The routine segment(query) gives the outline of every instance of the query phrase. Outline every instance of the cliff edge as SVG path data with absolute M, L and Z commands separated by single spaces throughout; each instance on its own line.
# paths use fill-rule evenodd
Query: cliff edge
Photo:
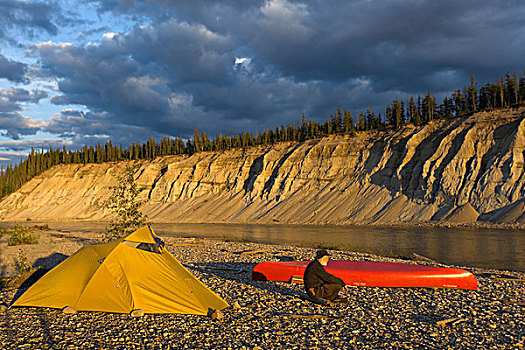
M 525 223 L 525 192 L 524 163 L 525 141 L 525 108 L 515 110 L 483 112 L 467 118 L 434 121 L 421 127 L 407 126 L 398 131 L 360 133 L 355 136 L 335 136 L 299 143 L 283 143 L 268 147 L 256 147 L 219 152 L 205 152 L 187 156 L 173 156 L 158 158 L 152 161 L 133 161 L 137 183 L 143 188 L 140 199 L 144 202 L 143 211 L 154 222 L 202 222 L 336 224 L 416 224 L 430 222 L 461 224 L 484 222 L 521 225 Z M 108 198 L 115 183 L 115 174 L 121 173 L 128 162 L 56 166 L 30 181 L 0 202 L 0 218 L 4 221 L 24 221 L 28 219 L 41 221 L 108 220 L 110 214 L 100 206 Z

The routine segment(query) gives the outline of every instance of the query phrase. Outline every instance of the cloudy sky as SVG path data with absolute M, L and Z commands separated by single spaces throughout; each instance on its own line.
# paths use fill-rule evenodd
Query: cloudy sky
M 523 1 L 421 0 L 417 1 L 365 0 L 320 0 L 314 1 L 278 0 L 196 0 L 30 1 L 0 0 L 0 164 L 16 161 L 31 148 L 65 147 L 72 149 L 107 140 L 127 146 L 132 142 L 144 142 L 150 136 L 191 137 L 195 126 L 209 134 L 264 130 L 275 125 L 296 123 L 303 113 L 310 119 L 325 120 L 340 105 L 353 111 L 371 106 L 381 113 L 388 102 L 431 91 L 440 97 L 466 85 L 472 72 L 480 83 L 497 79 L 508 71 L 522 74 L 525 69 L 525 5 Z

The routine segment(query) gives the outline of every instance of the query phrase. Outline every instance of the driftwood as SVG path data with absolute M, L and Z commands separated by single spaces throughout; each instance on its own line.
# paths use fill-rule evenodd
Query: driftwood
M 225 267 L 215 266 L 198 265 L 190 264 L 182 264 L 187 268 L 198 269 L 209 270 L 213 270 L 237 272 L 238 273 L 246 272 L 250 271 L 243 267 L 238 268 L 234 267 L 230 267 L 224 266 Z
M 485 273 L 478 273 L 480 274 L 476 274 L 476 277 L 488 278 L 505 281 L 521 282 L 525 282 L 525 279 L 520 277 L 512 276 L 514 275 L 505 274 Z
M 278 316 L 287 317 L 288 317 L 300 319 L 329 319 L 333 320 L 336 319 L 340 319 L 344 317 L 335 316 L 332 316 L 316 314 L 303 315 L 293 314 L 282 314 Z
M 494 279 L 506 281 L 523 282 L 525 282 L 525 279 L 517 278 L 511 278 L 499 277 L 495 277 Z
M 494 279 L 506 281 L 525 282 L 525 279 L 511 275 L 505 274 L 490 274 L 490 276 L 489 277 Z
M 525 302 L 516 302 L 508 300 L 498 300 L 502 303 L 506 305 L 512 305 L 525 306 Z
M 168 246 L 176 247 L 189 246 L 202 246 L 206 245 L 202 242 L 196 242 L 194 243 L 180 243 L 168 244 Z
M 268 250 L 252 250 L 250 251 L 246 251 L 238 253 L 238 254 L 243 255 L 250 255 L 264 253 L 268 252 Z
M 468 319 L 461 318 L 455 317 L 457 318 L 452 318 L 438 321 L 436 322 L 437 326 L 442 327 L 444 327 L 448 325 L 454 326 L 462 322 L 468 321 L 466 320 Z

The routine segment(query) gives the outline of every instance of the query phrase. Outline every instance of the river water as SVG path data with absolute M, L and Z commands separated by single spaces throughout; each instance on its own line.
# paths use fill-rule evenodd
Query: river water
M 308 247 L 325 246 L 329 248 L 372 253 L 382 255 L 395 255 L 410 256 L 413 252 L 443 263 L 462 266 L 474 266 L 501 269 L 525 271 L 525 230 L 480 229 L 468 228 L 421 228 L 417 227 L 405 228 L 354 226 L 269 225 L 231 224 L 152 224 L 153 229 L 159 234 L 171 235 L 179 237 L 202 237 L 218 239 L 239 240 L 265 243 L 294 245 Z M 104 231 L 105 223 L 49 223 L 50 228 L 61 229 L 96 231 Z

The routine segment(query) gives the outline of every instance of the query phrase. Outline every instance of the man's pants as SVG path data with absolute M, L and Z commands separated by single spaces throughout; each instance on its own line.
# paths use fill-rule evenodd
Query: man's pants
M 342 288 L 343 287 L 339 284 L 335 283 L 331 284 L 324 284 L 320 286 L 315 288 L 315 298 L 320 298 L 327 299 L 331 301 L 337 298 L 339 292 Z

